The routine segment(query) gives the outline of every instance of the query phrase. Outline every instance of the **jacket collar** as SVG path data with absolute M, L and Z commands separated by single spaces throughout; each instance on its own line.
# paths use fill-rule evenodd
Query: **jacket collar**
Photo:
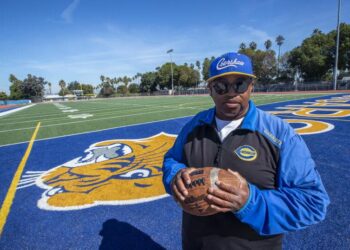
M 243 120 L 242 124 L 240 128 L 243 129 L 247 129 L 252 131 L 256 130 L 257 110 L 255 105 L 252 100 L 249 100 L 249 107 L 248 111 Z M 213 107 L 206 112 L 205 116 L 199 119 L 204 123 L 209 125 L 213 124 L 215 117 L 215 107 Z
M 257 115 L 257 110 L 255 105 L 253 101 L 251 100 L 249 100 L 249 107 L 248 111 L 243 120 L 241 128 L 243 129 L 247 129 L 253 131 L 257 130 L 256 129 Z

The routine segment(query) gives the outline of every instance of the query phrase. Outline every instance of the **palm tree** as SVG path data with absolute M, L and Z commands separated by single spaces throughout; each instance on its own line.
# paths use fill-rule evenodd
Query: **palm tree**
M 66 84 L 64 80 L 60 80 L 59 83 L 59 85 L 62 91 L 62 94 L 64 97 L 65 93 Z
M 278 71 L 277 76 L 279 76 L 279 71 L 280 55 L 280 49 L 285 39 L 282 35 L 278 35 L 276 38 L 276 42 L 279 47 L 278 58 L 278 60 L 277 73 Z
M 269 40 L 266 40 L 264 44 L 267 51 L 268 50 L 272 47 L 272 41 L 268 39 Z
M 319 29 L 317 28 L 313 30 L 313 34 L 311 35 L 318 35 L 322 34 L 322 31 Z
M 245 43 L 241 43 L 239 46 L 240 51 L 241 50 L 245 50 L 246 48 L 246 44 Z
M 250 44 L 249 42 L 249 48 L 253 50 L 253 51 L 256 50 L 257 46 L 257 45 L 253 40 Z
M 122 79 L 122 81 L 126 87 L 126 89 L 131 81 L 132 81 L 131 78 L 130 78 L 126 76 L 125 75 Z
M 196 61 L 196 66 L 198 69 L 199 71 L 201 68 L 201 64 L 199 60 Z
M 119 82 L 123 83 L 125 87 L 126 93 L 128 92 L 128 86 L 129 84 L 132 80 L 133 79 L 126 76 L 122 77 L 115 78 L 115 84 L 118 84 Z
M 277 35 L 276 42 L 279 47 L 278 59 L 279 57 L 280 59 L 280 49 L 282 45 L 284 42 L 285 38 L 281 35 L 279 35 L 278 37 Z
M 104 82 L 105 80 L 105 76 L 101 75 L 100 78 L 101 82 Z
M 51 94 L 51 86 L 52 86 L 51 82 L 48 82 L 49 90 L 50 96 Z
M 140 84 L 142 76 L 142 74 L 138 72 L 135 76 L 135 79 L 138 79 L 138 84 Z
M 198 70 L 198 74 L 199 72 L 198 76 L 198 80 L 197 89 L 199 87 L 200 81 L 200 76 L 201 64 L 199 60 L 196 61 L 196 66 Z

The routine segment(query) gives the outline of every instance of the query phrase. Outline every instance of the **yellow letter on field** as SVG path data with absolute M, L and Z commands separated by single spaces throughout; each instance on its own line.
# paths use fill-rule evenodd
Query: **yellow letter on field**
M 295 129 L 296 132 L 301 135 L 324 133 L 329 131 L 333 129 L 334 127 L 334 125 L 325 122 L 312 120 L 294 119 L 284 119 L 289 123 L 298 123 L 305 124 L 305 126 Z

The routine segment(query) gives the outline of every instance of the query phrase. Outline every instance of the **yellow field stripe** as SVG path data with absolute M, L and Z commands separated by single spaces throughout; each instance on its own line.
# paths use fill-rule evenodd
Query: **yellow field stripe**
M 30 141 L 26 151 L 19 165 L 6 196 L 1 208 L 0 213 L 0 236 L 1 236 L 5 224 L 11 207 L 15 196 L 17 186 L 29 156 L 34 142 L 38 132 L 41 123 L 39 122 L 37 125 L 35 130 Z

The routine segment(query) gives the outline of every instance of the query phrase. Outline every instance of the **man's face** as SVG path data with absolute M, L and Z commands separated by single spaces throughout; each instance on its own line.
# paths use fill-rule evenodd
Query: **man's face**
M 215 104 L 216 108 L 216 115 L 219 119 L 226 120 L 235 120 L 240 118 L 244 116 L 248 109 L 249 105 L 249 100 L 251 92 L 253 88 L 253 84 L 248 77 L 244 76 L 234 75 L 228 75 L 215 79 L 208 84 L 210 90 L 210 94 Z M 227 93 L 224 93 L 225 86 L 229 86 Z M 244 85 L 248 85 L 247 89 L 242 93 L 238 93 L 245 89 Z M 242 80 L 247 80 L 244 84 Z

